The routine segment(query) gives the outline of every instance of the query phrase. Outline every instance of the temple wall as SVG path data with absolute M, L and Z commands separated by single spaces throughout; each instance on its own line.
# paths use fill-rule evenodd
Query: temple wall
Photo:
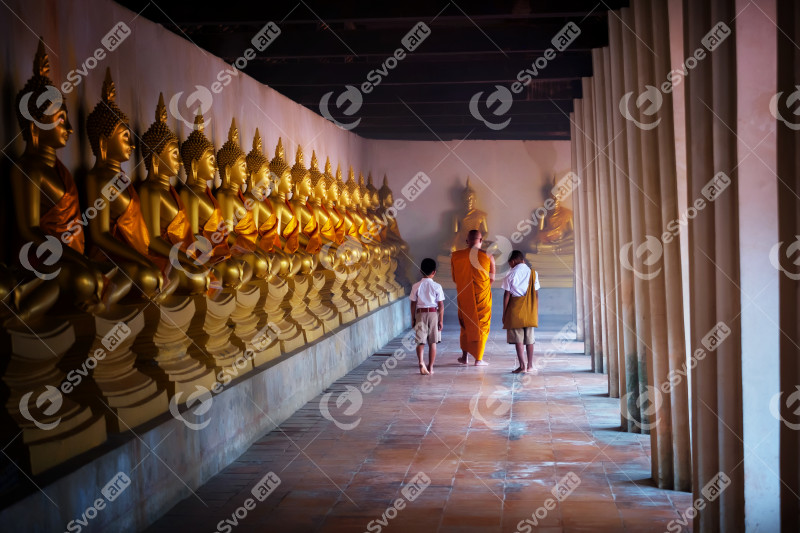
M 545 180 L 560 179 L 570 170 L 570 146 L 569 141 L 393 141 L 365 140 L 365 167 L 371 169 L 375 179 L 380 180 L 385 172 L 396 199 L 403 198 L 402 189 L 420 171 L 431 177 L 431 184 L 417 197 L 412 197 L 406 208 L 398 211 L 398 224 L 411 249 L 412 257 L 418 262 L 425 257 L 435 257 L 442 252 L 442 247 L 453 239 L 453 215 L 462 209 L 462 195 L 467 176 L 477 193 L 478 207 L 488 214 L 490 237 L 494 241 L 498 235 L 508 238 L 517 230 L 517 224 L 530 217 L 534 210 L 542 205 L 546 197 L 542 191 Z M 563 205 L 572 208 L 571 200 L 568 196 Z M 525 251 L 527 238 L 520 243 Z

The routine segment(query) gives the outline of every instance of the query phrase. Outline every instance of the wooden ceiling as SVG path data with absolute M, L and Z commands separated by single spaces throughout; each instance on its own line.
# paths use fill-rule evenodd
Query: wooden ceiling
M 269 21 L 275 23 L 281 31 L 263 51 L 256 50 L 242 71 L 311 110 L 366 138 L 421 140 L 479 139 L 568 140 L 572 99 L 581 97 L 581 77 L 592 75 L 590 49 L 608 45 L 607 11 L 628 5 L 624 0 L 561 0 L 557 3 L 532 0 L 503 0 L 491 2 L 406 1 L 390 3 L 351 1 L 254 2 L 189 0 L 153 3 L 146 0 L 117 0 L 121 4 L 162 25 L 231 64 L 254 46 L 251 41 Z M 562 50 L 552 43 L 560 38 L 575 39 Z M 409 32 L 424 40 L 416 44 L 403 39 Z

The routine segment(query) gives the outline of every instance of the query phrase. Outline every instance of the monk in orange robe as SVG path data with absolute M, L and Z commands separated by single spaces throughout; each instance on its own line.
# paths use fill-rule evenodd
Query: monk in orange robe
M 460 344 L 463 356 L 457 360 L 462 364 L 467 364 L 467 353 L 473 355 L 476 367 L 488 365 L 483 359 L 484 352 L 490 329 L 492 300 L 491 285 L 495 276 L 495 262 L 492 256 L 481 250 L 482 236 L 480 230 L 470 230 L 466 240 L 467 248 L 453 252 L 451 256 L 452 275 L 457 288 L 458 317 L 460 326 Z

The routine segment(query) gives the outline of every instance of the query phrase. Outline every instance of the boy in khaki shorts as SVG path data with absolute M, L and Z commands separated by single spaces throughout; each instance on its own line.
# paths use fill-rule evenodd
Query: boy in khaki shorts
M 437 266 L 435 260 L 426 257 L 422 262 L 420 268 L 423 278 L 412 286 L 410 296 L 411 306 L 412 326 L 415 330 L 417 346 L 416 350 L 421 374 L 426 375 L 434 374 L 433 369 L 436 354 L 436 344 L 441 342 L 441 331 L 443 326 L 444 294 L 441 285 L 433 281 Z M 423 360 L 424 344 L 429 345 L 429 360 L 427 368 Z
M 533 371 L 534 327 L 538 326 L 538 291 L 540 287 L 537 273 L 525 264 L 522 252 L 518 250 L 513 250 L 509 257 L 508 264 L 512 267 L 504 278 L 502 286 L 504 290 L 503 311 L 503 328 L 507 330 L 507 343 L 515 345 L 519 366 L 512 373 L 521 373 Z M 527 365 L 523 355 L 523 344 L 527 352 Z

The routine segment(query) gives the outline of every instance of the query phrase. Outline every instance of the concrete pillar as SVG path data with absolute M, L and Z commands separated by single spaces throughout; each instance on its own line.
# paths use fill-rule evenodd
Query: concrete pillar
M 601 304 L 602 300 L 601 277 L 601 269 L 598 234 L 598 222 L 596 196 L 596 153 L 594 139 L 594 110 L 591 78 L 582 78 L 584 109 L 584 154 L 586 162 L 585 172 L 586 174 L 584 191 L 585 193 L 590 260 L 591 288 L 592 326 L 593 342 L 592 355 L 592 372 L 603 372 L 603 328 Z
M 575 137 L 573 143 L 575 147 L 578 169 L 578 175 L 581 181 L 574 191 L 575 196 L 574 205 L 581 214 L 579 218 L 579 225 L 576 225 L 576 232 L 580 232 L 582 238 L 575 244 L 580 244 L 581 276 L 580 281 L 576 276 L 576 286 L 580 287 L 583 294 L 584 320 L 584 354 L 589 355 L 593 354 L 594 342 L 593 324 L 594 318 L 594 309 L 592 304 L 591 265 L 591 252 L 589 244 L 589 231 L 586 192 L 587 168 L 585 154 L 585 118 L 584 103 L 582 99 L 574 99 L 575 117 Z
M 573 197 L 574 217 L 573 222 L 574 230 L 574 285 L 576 306 L 575 308 L 576 340 L 580 341 L 584 341 L 585 326 L 584 317 L 584 307 L 583 297 L 584 295 L 582 283 L 583 277 L 581 259 L 581 247 L 583 236 L 579 230 L 581 214 L 578 204 L 577 196 L 581 187 L 577 186 L 573 191 Z M 577 153 L 577 130 L 575 122 L 575 111 L 570 114 L 570 135 L 571 143 L 570 147 L 571 155 L 571 171 L 574 175 L 579 176 L 578 160 Z
M 639 432 L 634 422 L 639 416 L 637 403 L 638 395 L 638 365 L 636 357 L 636 343 L 635 300 L 633 275 L 630 269 L 619 268 L 619 284 L 617 291 L 620 297 L 619 316 L 621 331 L 619 338 L 619 348 L 621 359 L 619 368 L 620 376 L 621 419 L 622 427 L 630 431 Z M 617 225 L 617 242 L 620 247 L 631 241 L 631 218 L 629 206 L 629 194 L 628 159 L 626 133 L 626 121 L 617 108 L 612 108 L 609 118 L 613 128 L 613 154 L 615 178 L 615 187 L 614 196 L 616 205 Z M 610 94 L 612 103 L 620 102 L 624 93 L 624 82 L 623 69 L 624 59 L 622 47 L 621 23 L 619 17 L 611 15 L 609 17 Z M 616 264 L 620 265 L 618 248 L 615 257 Z
M 614 274 L 614 264 L 616 257 L 613 251 L 613 225 L 611 211 L 608 141 L 608 133 L 607 126 L 609 122 L 607 110 L 605 63 L 602 49 L 592 49 L 593 67 L 593 85 L 595 112 L 595 134 L 597 174 L 596 180 L 600 249 L 602 296 L 601 304 L 604 326 L 604 338 L 603 349 L 604 371 L 608 373 L 608 388 L 610 397 L 619 397 L 616 336 L 616 308 Z

